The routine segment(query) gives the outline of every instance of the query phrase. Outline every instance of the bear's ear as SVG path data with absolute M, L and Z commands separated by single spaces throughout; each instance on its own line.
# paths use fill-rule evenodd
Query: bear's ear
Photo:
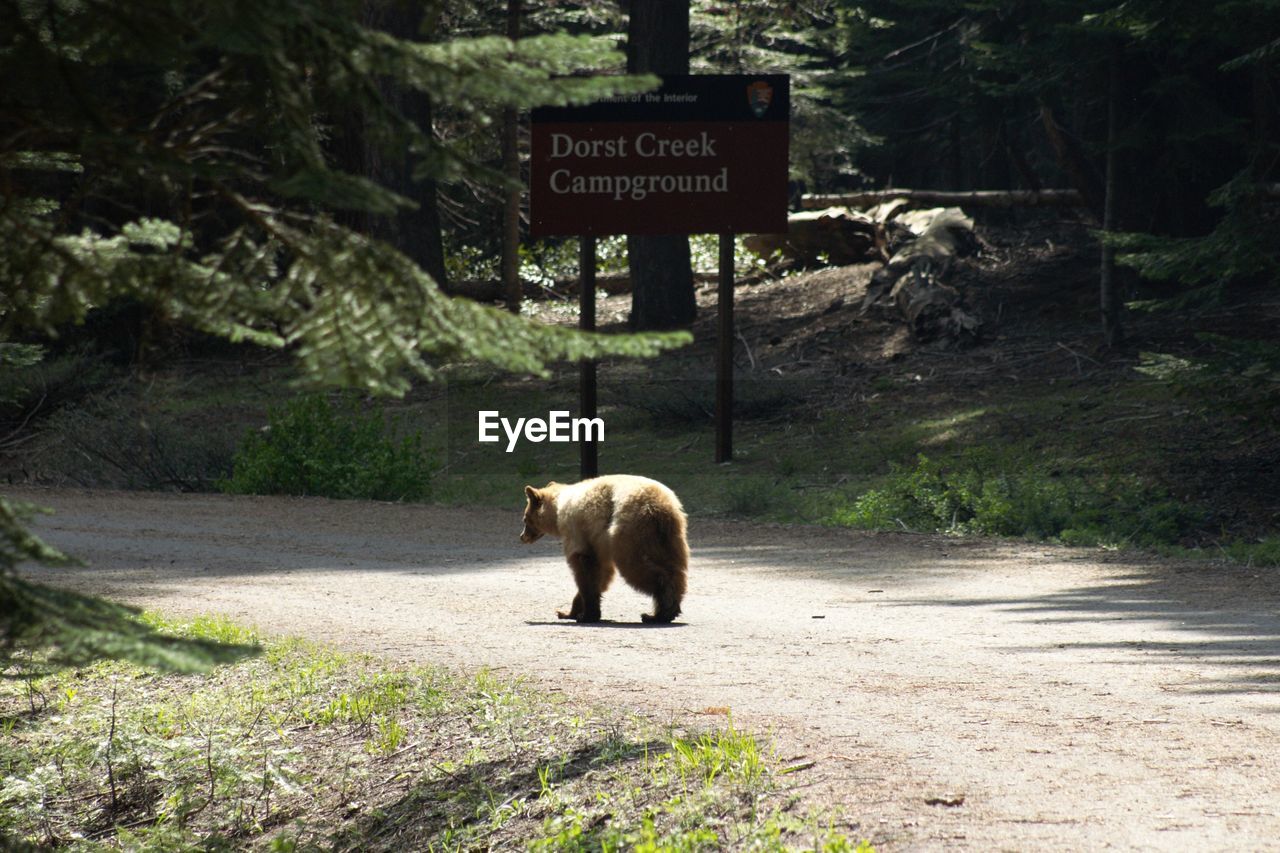
M 525 485 L 525 494 L 530 502 L 536 504 L 540 502 L 541 498 L 537 490 L 533 486 Z

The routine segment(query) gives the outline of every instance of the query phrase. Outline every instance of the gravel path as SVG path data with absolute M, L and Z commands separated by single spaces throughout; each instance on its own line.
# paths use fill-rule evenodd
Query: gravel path
M 870 837 L 883 849 L 1276 849 L 1280 823 L 1280 572 L 1134 558 L 1043 546 L 692 520 L 693 559 L 684 614 L 673 627 L 639 627 L 648 600 L 618 584 L 604 598 L 605 625 L 581 626 L 554 618 L 572 597 L 572 581 L 555 542 L 520 545 L 520 494 L 507 512 L 314 500 L 16 489 L 8 493 L 58 510 L 37 525 L 51 542 L 89 561 L 87 569 L 29 571 L 41 579 L 178 614 L 218 611 L 270 631 L 307 635 L 394 658 L 523 674 L 573 695 L 673 720 L 732 711 L 735 723 L 772 734 L 779 757 L 817 763 L 784 779 L 798 794 L 838 806 L 855 836 Z

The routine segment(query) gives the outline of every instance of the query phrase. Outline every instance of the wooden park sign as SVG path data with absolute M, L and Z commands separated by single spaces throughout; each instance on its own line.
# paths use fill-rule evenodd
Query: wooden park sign
M 666 75 L 659 89 L 644 94 L 617 96 L 587 106 L 537 109 L 531 114 L 530 233 L 532 237 L 581 236 L 580 329 L 595 330 L 595 237 L 608 234 L 720 234 L 716 398 L 716 462 L 731 460 L 734 239 L 736 233 L 779 233 L 787 231 L 788 167 L 790 96 L 788 75 Z M 581 416 L 596 417 L 596 365 L 588 362 L 581 367 Z M 583 478 L 597 475 L 596 446 L 583 442 L 581 470 Z
M 665 76 L 661 89 L 643 94 L 620 96 L 587 106 L 533 110 L 531 127 L 530 230 L 533 237 L 560 235 L 597 236 L 615 234 L 774 233 L 786 231 L 788 184 L 789 78 L 785 75 Z

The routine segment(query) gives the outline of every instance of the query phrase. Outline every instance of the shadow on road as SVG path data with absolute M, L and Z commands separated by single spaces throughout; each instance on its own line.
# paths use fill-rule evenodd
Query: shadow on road
M 1064 648 L 1096 653 L 1119 651 L 1201 665 L 1197 682 L 1169 685 L 1171 691 L 1198 694 L 1250 693 L 1280 695 L 1280 580 L 1273 571 L 1237 566 L 1185 565 L 1126 566 L 1100 583 L 1032 596 L 968 598 L 932 598 L 893 602 L 897 607 L 930 606 L 957 608 L 991 608 L 1029 621 L 1067 625 L 1116 621 L 1131 627 L 1123 639 L 1101 641 L 1085 638 L 1044 646 L 1008 648 L 1013 653 L 1055 652 Z M 1141 666 L 1147 658 L 1135 657 L 1132 665 Z
M 625 622 L 603 619 L 598 622 L 592 623 L 578 623 L 572 620 L 541 621 L 527 620 L 523 623 L 528 626 L 543 627 L 557 626 L 587 629 L 602 628 L 645 629 L 658 630 L 687 627 L 683 622 L 663 623 Z

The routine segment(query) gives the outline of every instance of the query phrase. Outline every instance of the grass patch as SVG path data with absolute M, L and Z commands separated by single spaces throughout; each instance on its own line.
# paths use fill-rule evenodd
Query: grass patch
M 150 850 L 189 849 L 486 849 L 524 846 L 544 850 L 868 849 L 845 837 L 828 817 L 800 815 L 785 795 L 785 774 L 754 735 L 734 728 L 671 732 L 629 715 L 579 707 L 484 671 L 466 677 L 431 667 L 397 667 L 300 639 L 274 639 L 215 616 L 179 622 L 148 613 L 145 622 L 182 637 L 243 643 L 264 642 L 263 655 L 198 676 L 161 676 L 117 662 L 58 672 L 31 682 L 0 681 L 0 839 L 6 844 Z
M 693 515 L 719 515 L 770 522 L 809 523 L 1020 537 L 1083 546 L 1154 547 L 1224 538 L 1212 503 L 1179 492 L 1190 489 L 1179 478 L 1180 457 L 1165 434 L 1153 431 L 1151 413 L 1177 405 L 1168 389 L 1148 384 L 1114 388 L 1053 388 L 1015 400 L 977 405 L 964 397 L 919 413 L 900 398 L 867 397 L 859 406 L 839 411 L 814 405 L 822 390 L 803 383 L 754 383 L 743 391 L 765 417 L 740 419 L 734 427 L 735 462 L 724 467 L 713 463 L 714 431 L 707 415 L 704 383 L 645 380 L 632 384 L 619 380 L 601 400 L 607 431 L 601 455 L 603 471 L 639 472 L 670 484 Z M 522 416 L 574 406 L 571 376 L 558 383 L 506 383 L 472 378 L 449 386 L 449 462 L 436 498 L 449 502 L 514 507 L 522 484 L 577 480 L 577 447 L 521 444 L 513 455 L 474 443 L 476 409 L 495 408 Z
M 1280 537 L 1266 537 L 1258 542 L 1232 542 L 1225 546 L 1224 550 L 1228 559 L 1241 564 L 1272 567 L 1280 566 Z
M 1251 567 L 1280 567 L 1280 537 L 1272 536 L 1254 542 L 1244 541 L 1232 541 L 1213 548 L 1188 548 L 1176 547 L 1162 548 L 1160 552 L 1175 556 L 1202 559 L 1224 559 L 1229 562 Z
M 759 783 L 765 773 L 765 764 L 761 749 L 754 736 L 734 729 L 731 718 L 724 729 L 701 733 L 692 737 L 674 738 L 669 756 L 686 785 L 691 777 L 707 786 L 722 777 L 734 784 L 749 788 Z
M 1078 473 L 1044 469 L 1020 457 L 1002 457 L 987 450 L 972 450 L 937 462 L 921 453 L 912 467 L 896 466 L 884 485 L 865 492 L 845 507 L 836 509 L 828 518 L 828 523 L 878 529 L 906 529 L 1050 539 L 1076 545 L 1129 545 L 1148 546 L 1176 541 L 1202 523 L 1204 514 L 1129 476 L 1092 481 Z

